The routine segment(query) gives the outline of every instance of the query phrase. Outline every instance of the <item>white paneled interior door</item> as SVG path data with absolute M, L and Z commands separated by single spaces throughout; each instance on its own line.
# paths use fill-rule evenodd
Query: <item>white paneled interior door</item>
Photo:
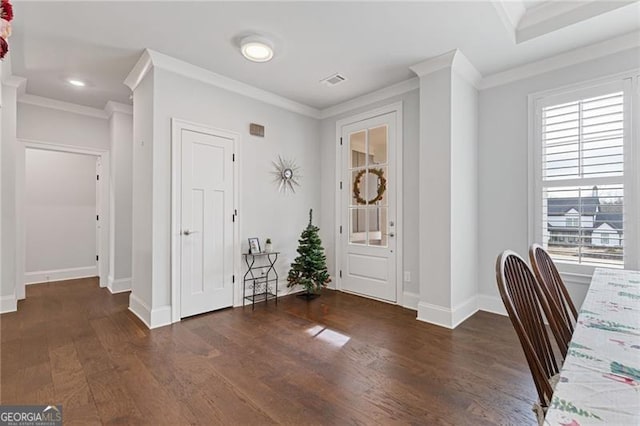
M 342 289 L 348 291 L 392 302 L 397 302 L 396 273 L 396 183 L 396 113 L 389 113 L 347 125 L 342 128 L 342 148 L 341 233 L 341 258 Z
M 232 221 L 234 213 L 234 140 L 218 135 L 183 129 L 180 134 L 181 178 L 180 275 L 181 286 L 180 297 L 180 316 L 185 317 L 231 306 L 233 305 L 234 244 L 234 226 Z

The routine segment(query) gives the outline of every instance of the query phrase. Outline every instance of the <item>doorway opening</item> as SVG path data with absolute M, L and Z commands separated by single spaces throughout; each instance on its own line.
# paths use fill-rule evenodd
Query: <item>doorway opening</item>
M 402 148 L 402 103 L 397 103 L 338 121 L 336 127 L 338 142 L 336 154 L 337 185 L 336 202 L 336 221 L 338 225 L 336 240 L 337 289 L 392 303 L 402 304 L 402 175 L 401 170 Z
M 99 216 L 99 196 L 97 176 L 99 175 L 99 157 L 92 155 L 36 149 L 26 149 L 25 154 L 24 218 L 25 226 L 25 285 L 99 276 Z
M 91 277 L 98 277 L 100 287 L 107 286 L 109 242 L 109 155 L 107 150 L 84 148 L 47 142 L 20 140 L 17 160 L 16 275 L 16 296 L 19 301 L 26 297 L 26 285 Z
M 239 222 L 236 218 L 238 210 L 239 194 L 239 170 L 236 158 L 239 137 L 236 133 L 180 120 L 172 119 L 172 213 L 171 286 L 172 322 L 177 322 L 183 318 L 233 306 L 235 297 L 240 293 L 236 288 L 239 284 Z

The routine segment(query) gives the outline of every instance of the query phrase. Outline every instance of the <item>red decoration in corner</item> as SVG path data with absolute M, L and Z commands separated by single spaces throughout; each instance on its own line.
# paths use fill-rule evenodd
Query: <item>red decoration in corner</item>
M 7 40 L 11 33 L 11 26 L 10 21 L 12 21 L 14 16 L 13 12 L 13 8 L 9 0 L 0 0 L 0 59 L 3 59 L 8 52 L 9 48 Z
M 8 44 L 6 40 L 0 37 L 0 59 L 3 59 L 9 50 Z
M 1 0 L 0 7 L 0 18 L 5 19 L 6 21 L 10 21 L 14 18 L 13 9 L 11 3 L 7 0 Z

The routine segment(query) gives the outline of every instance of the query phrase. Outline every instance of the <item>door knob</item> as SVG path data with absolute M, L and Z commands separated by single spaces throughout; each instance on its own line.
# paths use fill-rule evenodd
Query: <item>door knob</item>
M 392 232 L 388 234 L 390 238 L 391 237 L 394 237 L 396 235 Z
M 189 230 L 188 229 L 183 231 L 183 235 L 188 235 L 186 236 L 193 234 L 193 233 L 197 233 L 199 231 L 195 231 Z

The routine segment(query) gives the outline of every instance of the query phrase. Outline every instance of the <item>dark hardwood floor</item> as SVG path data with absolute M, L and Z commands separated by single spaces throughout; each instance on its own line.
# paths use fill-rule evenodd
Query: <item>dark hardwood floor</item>
M 311 302 L 291 296 L 280 299 L 279 305 L 229 309 L 188 319 L 174 325 L 150 331 L 127 309 L 129 293 L 112 295 L 93 279 L 27 286 L 27 299 L 20 302 L 18 312 L 0 316 L 1 334 L 0 403 L 5 404 L 62 404 L 65 424 L 292 424 L 439 424 L 462 425 L 501 424 L 536 424 L 530 407 L 537 395 L 513 327 L 506 317 L 480 312 L 453 331 L 416 321 L 414 311 L 330 290 Z

